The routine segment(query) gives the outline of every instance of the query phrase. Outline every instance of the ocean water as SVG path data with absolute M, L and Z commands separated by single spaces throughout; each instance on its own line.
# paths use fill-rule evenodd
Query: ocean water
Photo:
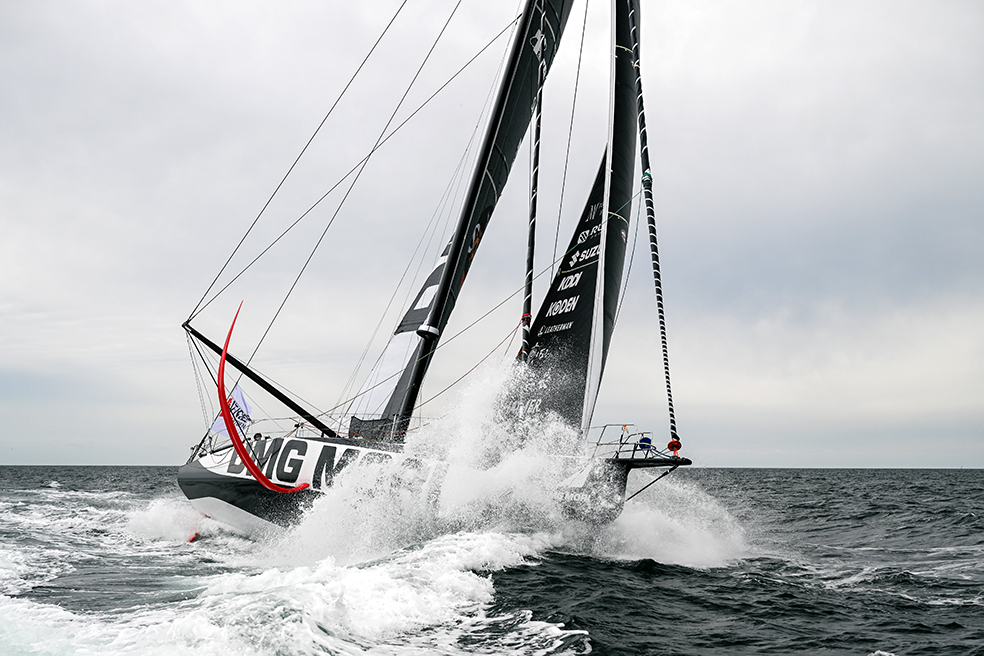
M 169 467 L 0 467 L 0 654 L 195 654 L 804 654 L 984 655 L 984 470 L 861 470 L 695 469 L 677 471 L 630 502 L 617 522 L 601 530 L 562 521 L 535 508 L 535 494 L 516 503 L 517 490 L 476 495 L 441 517 L 428 517 L 365 490 L 342 490 L 319 501 L 296 529 L 249 538 L 198 515 L 180 495 Z M 636 471 L 629 487 L 639 488 L 648 478 Z

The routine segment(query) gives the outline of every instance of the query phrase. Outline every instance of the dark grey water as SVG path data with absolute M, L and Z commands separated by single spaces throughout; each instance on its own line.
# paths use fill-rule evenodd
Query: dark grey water
M 523 530 L 505 521 L 434 523 L 360 498 L 328 498 L 295 530 L 251 540 L 194 513 L 175 488 L 173 468 L 103 467 L 0 467 L 0 654 L 565 654 L 984 654 L 984 470 L 694 470 L 676 473 L 631 502 L 618 522 L 598 532 L 571 523 Z

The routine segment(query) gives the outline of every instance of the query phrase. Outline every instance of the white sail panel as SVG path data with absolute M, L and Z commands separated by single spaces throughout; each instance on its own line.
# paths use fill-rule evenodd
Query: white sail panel
M 442 252 L 395 331 L 389 342 L 362 387 L 352 406 L 349 431 L 354 435 L 369 437 L 389 437 L 400 431 L 395 422 L 401 413 L 409 382 L 410 374 L 414 363 L 423 356 L 424 341 L 418 334 L 418 330 L 429 315 L 447 259 L 449 244 Z
M 413 332 L 396 333 L 391 339 L 380 358 L 365 382 L 353 407 L 353 414 L 365 418 L 378 418 L 383 416 L 387 404 L 393 396 L 400 379 L 400 375 L 409 363 L 422 339 Z

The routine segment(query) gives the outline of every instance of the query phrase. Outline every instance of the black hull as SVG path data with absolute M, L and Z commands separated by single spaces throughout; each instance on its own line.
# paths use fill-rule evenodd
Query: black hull
M 231 521 L 226 517 L 219 516 L 223 505 L 230 506 L 272 525 L 287 527 L 297 522 L 316 497 L 320 496 L 319 492 L 307 489 L 288 494 L 279 493 L 266 489 L 255 480 L 219 474 L 207 469 L 196 460 L 179 468 L 177 478 L 179 487 L 196 508 L 208 516 L 216 515 L 216 519 L 248 529 L 254 527 L 253 523 Z M 238 514 L 233 511 L 225 514 Z
M 307 472 L 298 479 L 276 479 L 279 485 L 292 485 L 306 481 L 312 487 L 292 493 L 282 493 L 269 490 L 243 472 L 244 467 L 236 458 L 233 450 L 202 456 L 209 461 L 209 467 L 199 458 L 179 468 L 177 476 L 179 487 L 197 510 L 205 515 L 249 533 L 257 533 L 297 524 L 324 488 L 332 486 L 332 479 L 345 468 L 392 462 L 397 467 L 389 473 L 401 474 L 418 486 L 423 496 L 434 501 L 438 499 L 446 468 L 435 462 L 426 463 L 404 455 L 360 448 L 326 440 L 313 440 L 304 445 L 301 440 L 285 441 L 278 439 L 282 446 L 263 448 L 264 453 L 273 453 L 265 463 L 269 473 L 287 473 L 284 468 Z M 558 489 L 565 516 L 599 525 L 614 521 L 623 510 L 628 473 L 631 469 L 657 467 L 671 469 L 691 463 L 687 458 L 664 457 L 653 452 L 635 450 L 625 457 L 597 458 L 587 463 Z

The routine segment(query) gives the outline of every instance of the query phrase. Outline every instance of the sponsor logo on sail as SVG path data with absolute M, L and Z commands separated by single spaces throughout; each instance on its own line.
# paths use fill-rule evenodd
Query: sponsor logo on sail
M 579 294 L 568 298 L 553 302 L 549 307 L 544 317 L 549 317 L 568 312 L 574 310 L 577 304 L 579 298 Z
M 563 277 L 557 288 L 558 291 L 563 291 L 576 286 L 580 281 L 583 272 L 577 272 L 577 273 Z

